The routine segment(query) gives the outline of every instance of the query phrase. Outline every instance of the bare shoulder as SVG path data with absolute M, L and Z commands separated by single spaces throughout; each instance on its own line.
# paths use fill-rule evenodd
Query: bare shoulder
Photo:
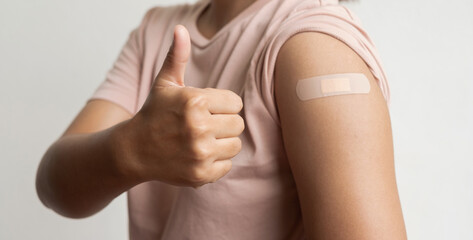
M 361 57 L 351 48 L 348 45 L 334 37 L 321 32 L 303 32 L 295 35 L 286 41 L 279 51 L 275 69 L 276 73 L 276 79 L 284 79 L 288 77 L 294 79 L 293 81 L 307 77 L 337 73 L 364 73 L 370 81 L 371 85 L 377 86 L 377 83 L 369 68 Z
M 291 37 L 280 49 L 275 68 L 275 94 L 287 156 L 292 170 L 299 194 L 304 224 L 310 239 L 405 239 L 405 230 L 395 177 L 392 135 L 389 112 L 384 98 L 376 80 L 364 60 L 352 49 L 342 41 L 327 34 L 315 32 L 304 32 Z M 347 94 L 323 97 L 303 101 L 298 98 L 296 92 L 296 84 L 300 79 L 342 73 L 351 73 L 364 74 L 368 80 L 371 87 L 370 92 L 363 94 Z
M 390 133 L 391 129 L 389 113 L 386 102 L 377 81 L 364 61 L 355 51 L 343 42 L 327 34 L 315 32 L 302 32 L 287 40 L 280 50 L 276 63 L 275 72 L 275 81 L 276 99 L 279 110 L 283 112 L 288 109 L 292 117 L 297 114 L 318 115 L 318 119 L 322 120 L 322 112 L 326 118 L 337 116 L 340 121 L 345 120 L 344 125 L 353 124 L 352 128 L 369 127 L 378 122 L 377 126 L 384 126 L 383 131 Z M 351 94 L 320 98 L 307 101 L 300 101 L 296 95 L 296 85 L 299 80 L 307 78 L 342 73 L 361 73 L 369 80 L 370 90 L 368 94 Z M 366 121 L 372 121 L 364 125 L 360 125 L 359 122 L 354 122 L 354 116 L 361 117 Z M 281 115 L 281 121 L 288 121 L 285 117 Z

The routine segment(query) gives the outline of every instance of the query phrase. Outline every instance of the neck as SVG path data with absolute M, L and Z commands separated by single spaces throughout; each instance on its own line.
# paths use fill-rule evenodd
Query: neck
M 197 25 L 204 36 L 208 37 L 210 38 L 224 26 L 234 18 L 241 12 L 257 0 L 211 0 L 209 7 L 205 10 L 197 21 Z

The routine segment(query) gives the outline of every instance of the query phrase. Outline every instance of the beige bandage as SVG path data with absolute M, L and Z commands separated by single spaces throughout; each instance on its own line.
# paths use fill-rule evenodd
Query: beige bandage
M 343 74 L 336 74 L 313 77 L 305 79 L 299 80 L 296 86 L 296 92 L 299 99 L 303 101 L 322 97 L 346 94 L 365 94 L 370 92 L 370 85 L 369 81 L 365 75 L 360 73 L 345 73 Z

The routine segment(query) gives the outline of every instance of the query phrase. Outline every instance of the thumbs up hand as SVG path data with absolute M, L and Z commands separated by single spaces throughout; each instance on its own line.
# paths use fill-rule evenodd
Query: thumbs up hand
M 241 141 L 238 137 L 244 129 L 244 121 L 238 114 L 243 106 L 241 98 L 236 94 L 229 90 L 205 88 L 205 89 L 186 87 L 184 83 L 184 75 L 186 64 L 190 55 L 191 44 L 188 31 L 181 25 L 177 25 L 174 30 L 174 39 L 167 56 L 160 71 L 155 80 L 149 95 L 141 110 L 126 124 L 124 135 L 127 139 L 126 156 L 121 163 L 130 174 L 141 182 L 156 180 L 179 186 L 190 186 L 195 188 L 210 182 L 215 182 L 230 171 L 232 164 L 231 160 L 241 149 Z

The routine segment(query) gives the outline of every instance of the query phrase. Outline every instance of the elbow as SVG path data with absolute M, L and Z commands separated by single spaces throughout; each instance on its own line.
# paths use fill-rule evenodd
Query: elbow
M 68 218 L 79 219 L 88 217 L 94 214 L 94 212 L 87 211 L 87 209 L 84 204 L 80 204 L 80 200 L 74 196 L 70 196 L 61 189 L 53 178 L 52 170 L 48 167 L 50 159 L 48 159 L 47 152 L 41 161 L 36 174 L 35 186 L 37 195 L 42 204 L 47 208 L 48 208 L 60 215 Z
M 87 212 L 80 209 L 74 208 L 62 208 L 61 211 L 55 210 L 54 211 L 58 214 L 64 217 L 74 219 L 81 219 L 89 217 L 95 214 L 93 213 L 95 212 Z
M 52 210 L 58 214 L 64 217 L 74 219 L 78 219 L 87 218 L 95 213 L 88 211 L 75 201 L 71 200 L 71 198 L 64 197 L 60 197 L 62 194 L 56 191 L 50 186 L 48 186 L 47 181 L 38 172 L 36 180 L 36 189 L 37 195 L 42 204 L 47 208 Z
M 48 200 L 49 200 L 48 196 L 51 192 L 50 187 L 47 182 L 47 179 L 45 171 L 46 171 L 47 160 L 46 157 L 47 157 L 46 153 L 41 160 L 36 172 L 35 185 L 36 193 L 39 199 L 44 206 L 48 208 L 51 208 Z
M 46 208 L 50 208 L 49 205 L 46 200 L 45 193 L 45 192 L 42 186 L 39 172 L 36 175 L 36 181 L 35 183 L 36 193 L 40 201 Z

